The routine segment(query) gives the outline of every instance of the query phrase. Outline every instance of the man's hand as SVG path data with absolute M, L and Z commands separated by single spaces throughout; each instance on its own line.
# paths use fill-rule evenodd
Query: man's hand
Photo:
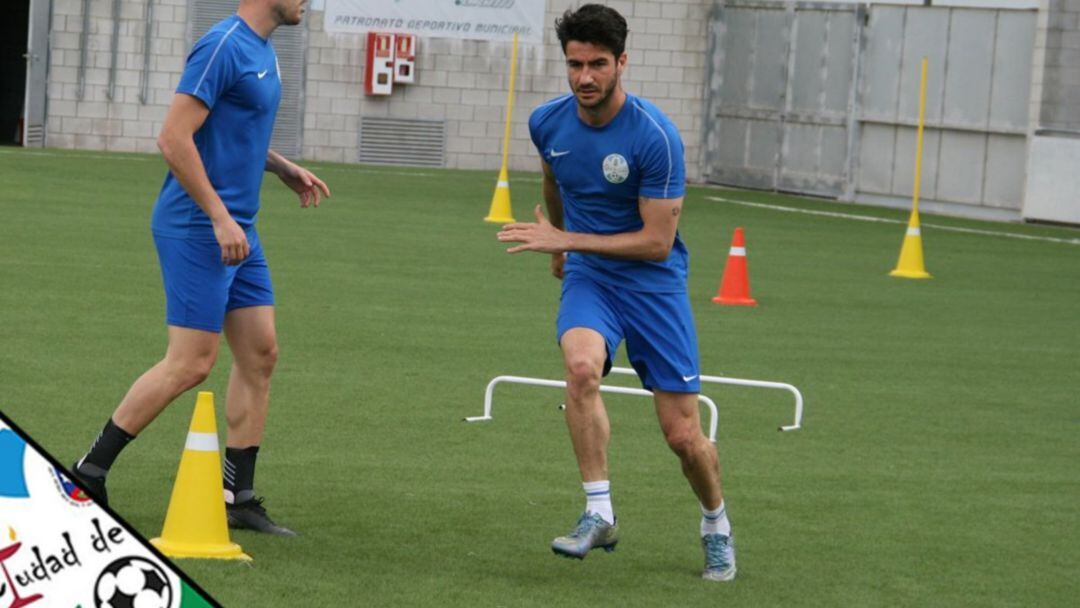
M 542 213 L 540 205 L 533 208 L 537 223 L 513 223 L 505 225 L 497 235 L 499 241 L 506 242 L 523 243 L 517 246 L 507 249 L 507 253 L 516 253 L 524 251 L 531 251 L 555 254 L 562 254 L 570 249 L 569 234 L 554 227 Z
M 330 198 L 330 192 L 326 184 L 311 172 L 291 162 L 286 160 L 276 173 L 283 183 L 298 194 L 301 208 L 312 206 L 318 207 L 322 195 Z
M 222 252 L 222 263 L 229 265 L 237 265 L 250 255 L 250 247 L 244 231 L 231 216 L 226 213 L 222 218 L 213 221 L 213 230 Z

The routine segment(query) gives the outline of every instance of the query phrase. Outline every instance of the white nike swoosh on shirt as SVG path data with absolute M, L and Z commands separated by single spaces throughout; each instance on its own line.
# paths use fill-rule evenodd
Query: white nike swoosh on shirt
M 557 151 L 551 148 L 549 155 L 553 158 L 564 156 L 570 154 L 571 152 L 570 150 L 562 151 Z
M 258 77 L 259 79 L 263 79 L 266 75 L 268 72 L 268 70 L 264 70 L 264 71 L 258 73 Z
M 690 382 L 697 378 L 699 376 L 697 375 L 693 375 L 691 376 L 682 376 L 684 382 Z

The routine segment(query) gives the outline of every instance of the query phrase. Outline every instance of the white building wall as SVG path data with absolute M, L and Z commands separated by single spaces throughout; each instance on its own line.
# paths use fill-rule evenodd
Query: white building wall
M 83 94 L 79 99 L 80 43 L 83 26 L 82 2 L 78 0 L 54 0 L 50 52 L 46 146 L 50 147 L 148 152 L 156 150 L 155 141 L 182 69 L 187 50 L 187 0 L 156 0 L 154 25 L 151 31 L 151 56 L 146 105 L 139 102 L 143 64 L 146 1 L 129 1 L 121 3 L 119 36 L 113 101 L 108 99 L 113 23 L 110 2 L 91 2 Z
M 360 116 L 371 116 L 446 120 L 448 168 L 499 169 L 511 51 L 510 44 L 427 38 L 420 41 L 416 84 L 396 87 L 390 98 L 365 97 L 363 90 L 365 36 L 325 33 L 322 10 L 307 15 L 309 34 L 304 108 L 303 158 L 348 163 L 358 161 Z M 189 49 L 188 0 L 156 0 L 152 37 L 147 103 L 139 103 L 146 0 L 126 0 L 122 4 L 115 97 L 107 100 L 112 25 L 111 2 L 90 2 L 90 23 L 83 98 L 78 97 L 82 0 L 54 0 L 46 145 L 51 147 L 151 152 Z M 627 45 L 630 61 L 624 85 L 630 92 L 650 99 L 665 111 L 681 130 L 686 148 L 688 179 L 699 179 L 705 72 L 705 31 L 710 0 L 609 0 L 628 20 L 631 32 Z M 538 161 L 527 134 L 527 118 L 532 107 L 567 91 L 562 53 L 554 34 L 553 20 L 577 0 L 545 0 L 548 4 L 546 43 L 542 45 L 522 45 L 509 161 L 512 170 L 538 170 Z
M 447 167 L 496 170 L 500 165 L 511 52 L 511 44 L 443 39 L 421 39 L 415 85 L 395 85 L 394 95 L 384 98 L 363 96 L 365 36 L 325 33 L 321 11 L 311 15 L 304 134 L 304 157 L 339 162 L 354 162 L 358 156 L 359 116 L 446 120 L 447 130 Z M 707 13 L 711 2 L 704 0 L 614 0 L 607 3 L 627 17 L 631 32 L 627 45 L 629 64 L 624 84 L 628 91 L 654 101 L 680 128 L 686 148 L 688 178 L 699 179 L 703 115 Z M 546 40 L 543 45 L 521 45 L 509 164 L 512 170 L 538 170 L 538 158 L 528 137 L 527 121 L 530 110 L 544 101 L 568 91 L 562 52 L 555 36 L 553 22 L 570 5 L 572 0 L 548 0 Z
M 1026 183 L 1023 210 L 1023 218 L 1030 220 L 1080 224 L 1080 174 L 1075 170 L 1080 161 L 1080 0 L 1040 0 L 1033 65 Z

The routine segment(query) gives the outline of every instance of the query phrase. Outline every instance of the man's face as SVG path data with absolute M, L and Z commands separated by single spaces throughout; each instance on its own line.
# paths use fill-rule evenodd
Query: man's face
M 603 46 L 571 40 L 567 43 L 565 53 L 569 84 L 579 104 L 585 108 L 598 108 L 604 105 L 619 84 L 619 80 L 626 64 L 627 57 L 625 53 L 616 58 L 612 51 Z
M 273 11 L 276 16 L 279 23 L 285 25 L 296 25 L 301 22 L 305 9 L 308 0 L 276 0 L 273 6 Z

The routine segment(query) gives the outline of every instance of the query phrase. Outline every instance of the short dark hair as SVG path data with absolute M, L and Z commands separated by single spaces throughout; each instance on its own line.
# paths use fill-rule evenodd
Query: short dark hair
M 614 9 L 600 4 L 585 4 L 576 10 L 568 9 L 561 17 L 555 20 L 556 33 L 565 54 L 568 41 L 575 41 L 603 46 L 612 51 L 617 59 L 624 53 L 628 27 L 625 18 Z

